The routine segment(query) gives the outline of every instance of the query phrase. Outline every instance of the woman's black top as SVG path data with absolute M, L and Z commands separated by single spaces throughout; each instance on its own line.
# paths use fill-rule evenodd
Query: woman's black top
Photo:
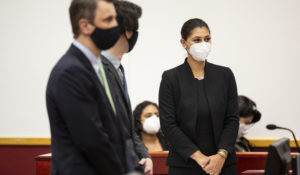
M 197 120 L 196 131 L 197 139 L 196 141 L 200 151 L 204 154 L 208 156 L 211 155 L 216 154 L 216 146 L 214 142 L 213 128 L 212 124 L 212 120 L 209 108 L 207 101 L 207 98 L 205 92 L 204 86 L 204 82 L 203 78 L 202 80 L 195 79 L 196 83 L 195 83 L 197 91 L 195 92 L 197 97 Z

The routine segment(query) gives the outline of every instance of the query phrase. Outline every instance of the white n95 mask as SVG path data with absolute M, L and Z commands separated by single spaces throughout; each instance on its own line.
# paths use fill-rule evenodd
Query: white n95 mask
M 211 44 L 207 42 L 200 42 L 202 43 L 197 43 L 190 46 L 189 52 L 193 58 L 197 61 L 205 61 L 209 54 L 211 50 Z
M 246 135 L 247 134 L 247 130 L 251 128 L 252 126 L 253 125 L 240 124 L 239 127 L 237 139 L 238 140 L 242 137 Z
M 158 133 L 158 132 L 160 129 L 160 122 L 159 118 L 155 115 L 152 115 L 152 116 L 144 120 L 143 127 L 144 131 L 149 134 L 154 134 Z

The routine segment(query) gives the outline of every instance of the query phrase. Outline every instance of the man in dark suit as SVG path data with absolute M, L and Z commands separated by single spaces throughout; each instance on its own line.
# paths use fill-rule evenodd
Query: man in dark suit
M 116 96 L 112 87 L 109 76 L 105 71 L 100 59 L 100 51 L 112 47 L 120 36 L 120 29 L 117 25 L 115 8 L 112 2 L 107 0 L 73 0 L 69 9 L 73 32 L 75 40 L 67 52 L 58 62 L 52 70 L 49 80 L 46 93 L 47 108 L 50 122 L 52 143 L 51 148 L 52 154 L 51 175 L 58 175 L 120 175 L 131 171 L 133 168 L 131 157 L 126 145 L 123 122 L 121 122 L 118 104 L 116 102 Z
M 144 168 L 143 172 L 147 175 L 151 175 L 153 171 L 153 164 L 149 154 L 145 146 L 137 134 L 134 129 L 134 118 L 132 117 L 132 113 L 130 101 L 128 93 L 126 81 L 123 67 L 121 64 L 121 60 L 124 54 L 132 50 L 137 40 L 138 34 L 138 18 L 140 18 L 142 11 L 140 7 L 130 2 L 126 1 L 116 1 L 115 4 L 117 14 L 117 18 L 119 25 L 121 29 L 121 35 L 115 45 L 107 51 L 103 51 L 101 59 L 105 68 L 109 71 L 107 72 L 113 76 L 112 81 L 114 84 L 116 95 L 120 104 L 120 110 L 122 115 L 122 119 L 126 127 L 126 140 L 127 144 L 131 151 L 131 155 L 133 159 L 136 169 Z

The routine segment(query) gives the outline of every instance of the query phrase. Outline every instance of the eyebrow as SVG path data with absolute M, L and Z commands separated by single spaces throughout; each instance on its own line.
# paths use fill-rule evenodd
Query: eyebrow
M 196 38 L 203 38 L 200 36 L 194 36 L 193 39 Z M 209 35 L 204 36 L 204 39 L 206 37 L 210 37 L 210 33 Z
M 104 18 L 102 19 L 105 20 L 111 20 L 115 17 L 112 15 L 110 15 Z
M 159 112 L 147 112 L 144 114 L 154 114 Z

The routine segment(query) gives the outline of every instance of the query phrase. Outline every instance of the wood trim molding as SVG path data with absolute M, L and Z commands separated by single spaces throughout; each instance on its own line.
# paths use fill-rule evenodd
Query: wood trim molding
M 51 144 L 51 138 L 45 138 L 27 137 L 0 137 L 0 146 L 50 146 Z M 273 142 L 277 140 L 278 139 L 260 139 L 250 138 L 249 140 L 251 144 L 255 147 L 267 147 Z M 296 146 L 294 141 L 292 139 L 291 141 L 291 147 L 295 148 Z M 300 145 L 300 140 L 297 140 L 299 145 Z
M 38 138 L 32 137 L 34 138 L 28 137 L 0 137 L 0 146 L 50 146 L 51 144 L 51 138 Z
M 248 139 L 253 146 L 254 147 L 269 147 L 269 145 L 279 139 L 259 139 L 251 138 L 253 139 Z M 294 140 L 290 139 L 290 144 L 292 148 L 296 148 L 296 144 L 295 144 Z M 300 144 L 300 140 L 297 140 L 298 144 L 299 146 Z

